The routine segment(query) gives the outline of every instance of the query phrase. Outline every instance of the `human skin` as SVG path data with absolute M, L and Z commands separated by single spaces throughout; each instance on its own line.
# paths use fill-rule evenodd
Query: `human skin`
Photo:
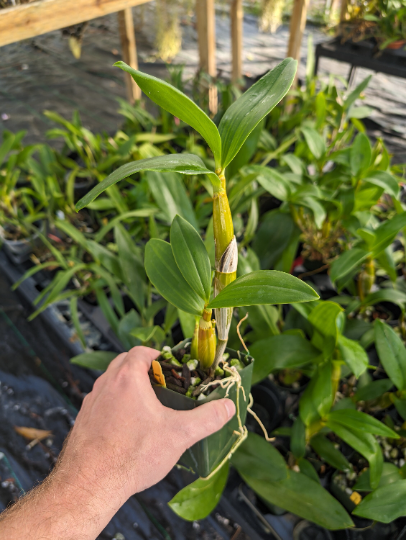
M 160 481 L 170 471 L 184 451 L 199 440 L 217 431 L 235 415 L 235 405 L 230 399 L 222 399 L 210 402 L 190 411 L 177 411 L 164 407 L 158 400 L 150 383 L 148 373 L 151 363 L 160 353 L 156 350 L 144 347 L 136 347 L 120 355 L 113 360 L 104 374 L 96 380 L 93 389 L 85 398 L 73 428 L 66 441 L 55 469 L 45 481 L 0 516 L 0 537 L 9 540 L 21 540 L 27 538 L 31 540 L 94 540 L 128 498 Z

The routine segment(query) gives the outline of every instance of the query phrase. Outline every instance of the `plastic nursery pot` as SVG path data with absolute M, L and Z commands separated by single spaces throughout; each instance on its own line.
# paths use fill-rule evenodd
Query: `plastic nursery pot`
M 398 40 L 391 43 L 386 46 L 386 49 L 397 50 L 405 46 L 406 44 L 406 40 Z
M 284 411 L 284 400 L 277 386 L 273 384 L 270 380 L 266 379 L 252 387 L 251 392 L 254 403 L 252 409 L 258 416 L 266 429 L 269 434 L 282 422 Z M 247 418 L 247 428 L 251 431 L 263 436 L 263 432 L 257 421 L 252 415 Z
M 38 244 L 39 240 L 38 232 L 26 239 L 16 240 L 10 240 L 6 238 L 7 227 L 0 226 L 0 237 L 2 245 L 5 251 L 13 263 L 17 265 L 26 262 L 29 258 L 32 252 L 34 246 Z M 43 233 L 43 225 L 41 221 L 37 226 Z
M 333 532 L 335 540 L 392 540 L 397 537 L 395 533 L 399 532 L 397 525 L 393 522 L 388 524 L 381 523 L 351 515 L 355 525 L 354 529 L 341 530 Z M 331 481 L 330 490 L 335 497 L 346 509 L 350 513 L 355 509 L 356 505 L 351 498 L 351 494 L 338 485 L 336 478 L 340 473 L 337 470 L 332 477 Z M 365 496 L 365 492 L 361 495 Z
M 181 464 L 190 468 L 201 477 L 207 477 L 226 457 L 237 440 L 237 436 L 234 432 L 239 430 L 238 417 L 234 416 L 221 430 L 195 444 L 184 453 L 179 460 Z M 218 387 L 204 399 L 198 401 L 158 385 L 153 385 L 157 397 L 164 406 L 177 410 L 190 410 L 203 404 L 216 399 L 224 398 L 226 394 L 226 389 Z M 231 359 L 240 358 L 246 366 L 240 372 L 242 386 L 246 397 L 245 401 L 242 390 L 239 391 L 239 400 L 240 418 L 243 425 L 246 419 L 252 376 L 254 360 L 252 357 L 227 348 L 226 351 Z M 236 404 L 237 398 L 236 384 L 230 387 L 228 398 Z M 192 340 L 186 339 L 171 349 L 175 352 L 185 347 Z

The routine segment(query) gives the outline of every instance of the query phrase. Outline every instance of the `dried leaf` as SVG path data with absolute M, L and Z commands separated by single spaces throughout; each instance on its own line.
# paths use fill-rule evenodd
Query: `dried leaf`
M 48 430 L 44 430 L 33 428 L 27 427 L 23 427 L 15 426 L 14 428 L 16 432 L 25 438 L 29 440 L 42 440 L 48 437 L 52 436 L 52 431 Z

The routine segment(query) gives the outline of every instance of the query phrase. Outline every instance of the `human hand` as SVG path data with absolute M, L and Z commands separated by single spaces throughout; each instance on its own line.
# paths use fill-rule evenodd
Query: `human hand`
M 144 347 L 135 347 L 127 353 L 121 354 L 111 362 L 106 372 L 96 380 L 92 391 L 86 397 L 63 453 L 60 467 L 67 473 L 71 470 L 79 480 L 82 475 L 88 486 L 106 493 L 110 501 L 114 493 L 120 506 L 132 495 L 147 488 L 161 480 L 173 467 L 185 450 L 201 439 L 217 431 L 235 415 L 235 405 L 231 400 L 223 399 L 210 402 L 190 411 L 177 411 L 164 407 L 157 398 L 149 380 L 148 371 L 152 361 L 161 354 L 156 350 Z
M 127 353 L 121 354 L 111 362 L 107 370 L 95 383 L 92 391 L 86 396 L 74 426 L 53 472 L 44 482 L 0 516 L 0 536 L 12 540 L 20 540 L 28 537 L 32 540 L 94 540 L 128 498 L 135 493 L 145 489 L 161 480 L 171 469 L 185 450 L 196 442 L 220 429 L 235 413 L 234 403 L 227 399 L 213 401 L 189 411 L 174 411 L 163 406 L 158 400 L 150 383 L 148 373 L 152 360 L 160 356 L 158 351 L 144 347 L 135 347 Z

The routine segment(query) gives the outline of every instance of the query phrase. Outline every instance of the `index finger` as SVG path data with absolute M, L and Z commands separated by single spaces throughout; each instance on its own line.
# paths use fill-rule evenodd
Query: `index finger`
M 151 366 L 153 360 L 154 360 L 161 354 L 158 350 L 151 348 L 143 346 L 136 346 L 129 351 L 123 361 L 127 361 L 132 362 L 144 372 L 147 374 Z

